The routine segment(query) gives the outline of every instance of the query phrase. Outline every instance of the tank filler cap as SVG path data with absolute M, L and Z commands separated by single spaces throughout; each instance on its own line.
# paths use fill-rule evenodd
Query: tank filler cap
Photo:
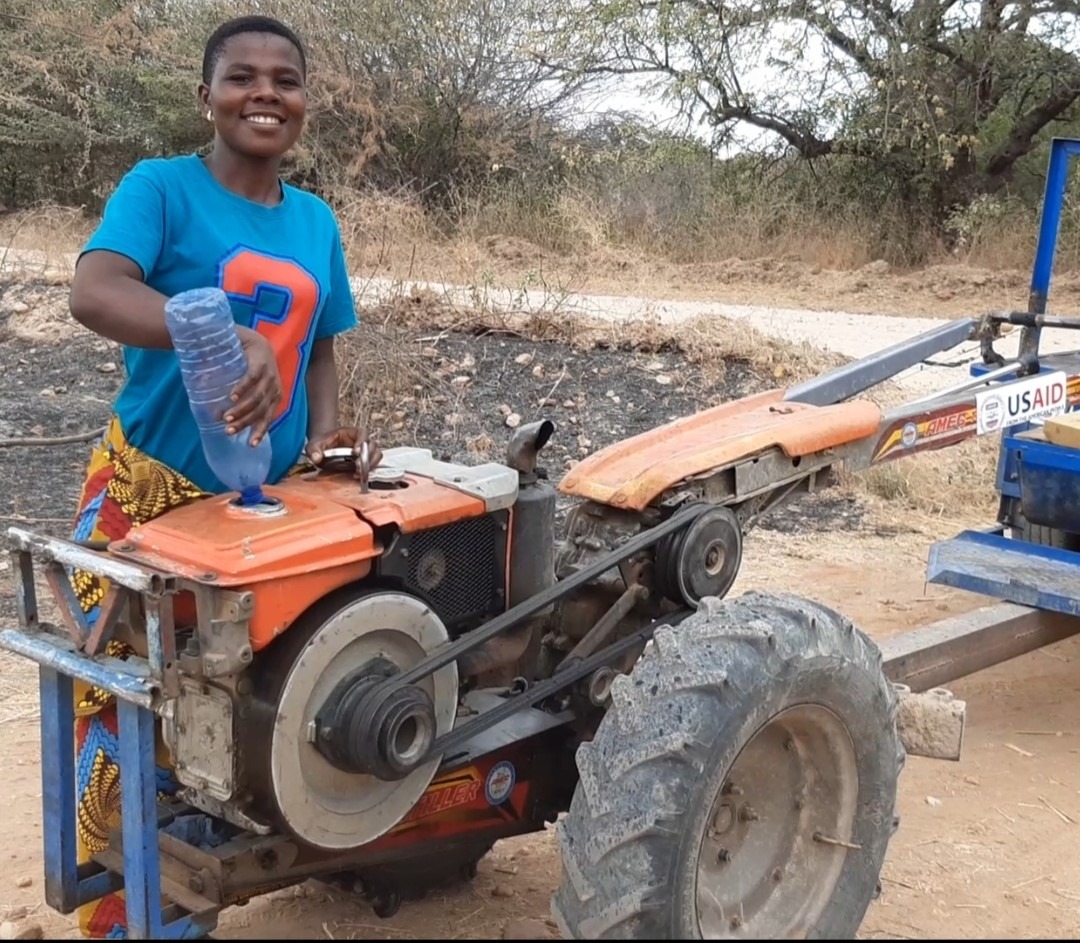
M 286 505 L 278 498 L 265 495 L 260 485 L 241 490 L 239 495 L 228 502 L 231 513 L 240 513 L 245 515 L 272 516 L 279 516 L 287 513 Z

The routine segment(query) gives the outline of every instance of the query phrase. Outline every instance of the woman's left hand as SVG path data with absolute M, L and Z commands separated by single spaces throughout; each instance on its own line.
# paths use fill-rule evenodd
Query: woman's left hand
M 375 469 L 381 461 L 382 453 L 375 441 L 368 439 L 366 431 L 355 427 L 345 426 L 314 437 L 309 442 L 306 451 L 312 462 L 317 465 L 321 462 L 326 450 L 336 448 L 351 448 L 355 457 L 359 457 L 361 447 L 366 440 L 369 448 L 369 470 Z M 359 468 L 355 474 L 360 475 Z

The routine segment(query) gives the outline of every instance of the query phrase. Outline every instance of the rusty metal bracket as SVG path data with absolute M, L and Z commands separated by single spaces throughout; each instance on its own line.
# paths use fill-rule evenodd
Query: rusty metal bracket
M 203 676 L 209 678 L 223 677 L 246 669 L 253 659 L 249 626 L 254 607 L 254 595 L 250 592 L 234 592 L 192 583 L 191 588 L 196 597 L 198 626 L 198 654 Z
M 111 585 L 101 605 L 97 621 L 81 649 L 88 655 L 92 657 L 96 655 L 103 644 L 108 642 L 124 607 L 130 600 L 130 591 L 118 585 Z

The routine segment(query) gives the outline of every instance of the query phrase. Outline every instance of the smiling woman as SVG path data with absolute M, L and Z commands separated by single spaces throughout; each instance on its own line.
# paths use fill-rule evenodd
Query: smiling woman
M 277 160 L 295 144 L 303 128 L 307 103 L 306 77 L 307 65 L 302 45 L 296 35 L 275 21 L 259 19 L 260 31 L 252 31 L 248 19 L 233 20 L 219 28 L 207 43 L 199 95 L 216 132 L 215 147 L 207 163 L 213 171 L 244 155 L 273 164 L 274 180 L 262 180 L 269 192 L 251 194 L 252 198 L 265 202 L 276 202 Z
M 205 157 L 192 154 L 143 160 L 127 173 L 107 203 L 103 219 L 79 257 L 70 295 L 71 314 L 86 327 L 122 345 L 127 376 L 105 436 L 92 452 L 73 531 L 76 540 L 109 541 L 175 507 L 226 490 L 207 463 L 165 320 L 167 298 L 193 288 L 218 287 L 228 296 L 247 362 L 247 373 L 233 391 L 226 418 L 232 432 L 250 428 L 252 445 L 269 434 L 272 448 L 271 483 L 287 475 L 305 452 L 316 465 L 329 447 L 352 447 L 358 453 L 367 436 L 359 429 L 339 424 L 334 337 L 357 324 L 338 223 L 325 201 L 280 181 L 280 162 L 303 132 L 307 103 L 307 61 L 301 40 L 285 25 L 265 17 L 242 17 L 222 24 L 206 42 L 197 102 L 215 130 L 213 148 Z M 77 836 L 81 863 L 105 849 L 120 816 L 120 781 L 115 704 L 101 691 L 77 688 Z M 80 908 L 80 927 L 86 937 L 126 937 L 123 894 L 109 894 Z M 78 569 L 71 578 L 89 625 L 95 625 L 108 586 Z M 167 794 L 176 788 L 166 751 L 160 747 L 159 789 Z M 130 654 L 128 647 L 112 642 L 107 653 L 122 659 Z M 378 464 L 381 452 L 369 442 L 369 468 Z

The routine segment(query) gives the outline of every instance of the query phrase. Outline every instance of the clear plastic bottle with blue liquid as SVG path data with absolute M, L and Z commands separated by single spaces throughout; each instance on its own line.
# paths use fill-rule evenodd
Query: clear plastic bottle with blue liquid
M 230 394 L 247 372 L 247 364 L 227 296 L 219 288 L 198 288 L 175 295 L 165 305 L 166 324 L 176 352 L 192 411 L 200 432 L 204 454 L 213 472 L 228 488 L 239 492 L 241 505 L 255 505 L 265 500 L 261 487 L 268 477 L 272 454 L 269 433 L 254 447 L 250 444 L 251 426 L 230 436 L 224 416 L 231 404 Z

